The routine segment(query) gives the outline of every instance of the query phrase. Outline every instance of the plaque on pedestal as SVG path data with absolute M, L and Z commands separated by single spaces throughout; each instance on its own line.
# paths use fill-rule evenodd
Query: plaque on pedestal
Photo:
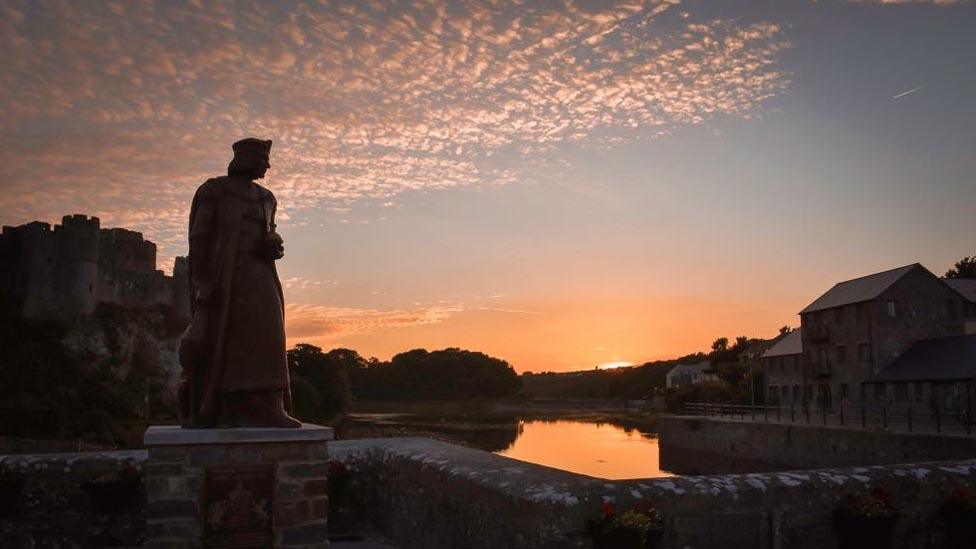
M 255 428 L 220 429 L 182 429 L 178 427 L 149 427 L 144 438 L 149 454 L 146 468 L 147 484 L 147 547 L 281 548 L 296 547 L 327 547 L 327 441 L 332 439 L 332 429 L 306 423 L 301 429 Z

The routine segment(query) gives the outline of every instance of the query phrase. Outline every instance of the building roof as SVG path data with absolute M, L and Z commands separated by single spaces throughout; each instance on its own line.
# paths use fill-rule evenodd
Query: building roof
M 762 358 L 802 354 L 802 344 L 801 331 L 798 329 L 794 329 L 781 338 L 770 348 L 762 354 Z
M 666 375 L 668 377 L 676 375 L 687 375 L 702 374 L 705 370 L 710 369 L 711 365 L 710 361 L 703 361 L 696 364 L 679 364 L 672 368 Z
M 963 295 L 969 302 L 976 303 L 976 279 L 943 279 L 944 282 L 959 293 Z
M 916 263 L 910 265 L 838 283 L 799 313 L 803 314 L 850 304 L 873 300 L 885 290 L 912 270 L 916 268 L 925 268 Z
M 973 379 L 976 375 L 976 334 L 924 340 L 918 341 L 881 372 L 869 381 L 924 381 Z

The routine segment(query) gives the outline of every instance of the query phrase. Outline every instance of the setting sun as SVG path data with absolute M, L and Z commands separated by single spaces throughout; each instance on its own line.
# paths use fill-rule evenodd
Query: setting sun
M 601 370 L 614 369 L 633 366 L 633 363 L 625 361 L 613 361 L 600 364 L 598 367 Z

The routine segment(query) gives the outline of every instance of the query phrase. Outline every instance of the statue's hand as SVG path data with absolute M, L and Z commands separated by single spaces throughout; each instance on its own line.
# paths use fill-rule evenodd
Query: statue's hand
M 282 237 L 277 232 L 271 232 L 266 235 L 264 242 L 265 254 L 269 259 L 274 260 L 281 259 L 283 256 L 284 250 Z

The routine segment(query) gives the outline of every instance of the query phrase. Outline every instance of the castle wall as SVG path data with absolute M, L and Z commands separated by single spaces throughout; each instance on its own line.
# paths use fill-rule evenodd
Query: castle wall
M 35 222 L 16 227 L 4 227 L 0 239 L 0 290 L 10 297 L 21 315 L 30 318 L 48 317 L 71 318 L 91 315 L 98 304 L 110 304 L 130 308 L 163 306 L 174 307 L 181 316 L 189 317 L 187 269 L 185 259 L 178 258 L 173 278 L 156 269 L 157 247 L 140 233 L 121 228 L 101 229 L 99 218 L 80 215 L 63 217 L 62 224 L 52 228 L 48 223 Z

